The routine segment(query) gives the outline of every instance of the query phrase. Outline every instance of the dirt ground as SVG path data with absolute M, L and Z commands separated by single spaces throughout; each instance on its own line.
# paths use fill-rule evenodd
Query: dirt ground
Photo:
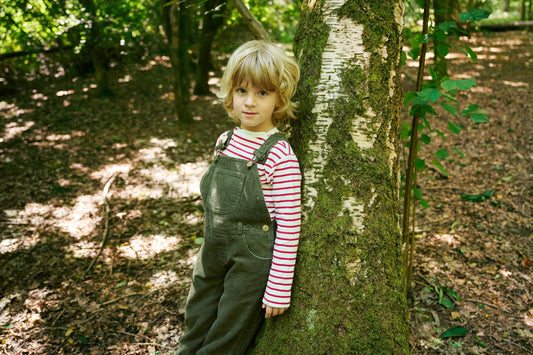
M 98 98 L 94 78 L 45 75 L 19 82 L 13 94 L 0 98 L 0 279 L 0 352 L 6 354 L 172 354 L 183 331 L 183 312 L 193 263 L 202 237 L 202 212 L 198 183 L 209 162 L 212 145 L 219 133 L 232 126 L 214 96 L 194 97 L 191 106 L 196 122 L 187 129 L 176 124 L 173 114 L 169 58 L 157 57 L 133 69 L 112 71 L 114 98 Z M 411 348 L 413 354 L 524 354 L 533 352 L 533 220 L 532 216 L 533 146 L 533 35 L 516 32 L 474 36 L 468 42 L 479 58 L 475 63 L 455 52 L 448 63 L 452 79 L 475 78 L 478 87 L 457 96 L 461 110 L 474 102 L 486 110 L 490 123 L 475 125 L 460 116 L 453 121 L 464 126 L 459 136 L 445 128 L 450 115 L 443 111 L 431 118 L 432 126 L 446 133 L 447 141 L 433 134 L 431 144 L 424 146 L 418 155 L 430 162 L 436 150 L 447 148 L 451 156 L 441 163 L 451 175 L 447 177 L 431 166 L 417 181 L 430 207 L 417 209 L 417 247 L 414 265 L 413 291 L 409 301 L 411 313 Z M 405 90 L 412 90 L 416 69 L 408 64 L 404 81 Z M 444 338 L 439 335 L 451 328 L 467 332 L 465 336 Z M 478 202 L 463 199 L 463 195 L 478 195 Z M 465 154 L 464 158 L 452 151 L 456 146 Z

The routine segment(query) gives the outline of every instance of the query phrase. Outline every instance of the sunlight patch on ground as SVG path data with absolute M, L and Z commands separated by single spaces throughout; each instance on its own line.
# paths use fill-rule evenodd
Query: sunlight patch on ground
M 21 249 L 29 249 L 34 246 L 39 242 L 40 238 L 39 233 L 33 233 L 30 235 L 4 239 L 0 241 L 0 254 L 11 253 Z
M 85 195 L 77 198 L 73 206 L 64 205 L 59 207 L 51 205 L 46 205 L 38 203 L 28 203 L 21 211 L 10 210 L 8 216 L 10 218 L 9 222 L 16 224 L 24 224 L 28 225 L 28 230 L 38 230 L 45 229 L 52 226 L 78 239 L 88 235 L 94 231 L 101 219 L 98 214 L 101 197 L 97 195 Z M 40 241 L 38 233 L 31 236 L 26 236 L 22 238 L 14 238 L 3 240 L 0 249 L 1 251 L 11 252 L 19 248 L 28 248 Z
M 161 186 L 151 187 L 141 184 L 137 183 L 129 184 L 123 189 L 117 192 L 113 192 L 113 196 L 124 200 L 135 199 L 141 200 L 146 199 L 155 199 L 163 197 L 165 194 L 165 189 Z
M 178 249 L 182 240 L 181 237 L 170 237 L 162 235 L 145 235 L 137 234 L 132 236 L 128 242 L 123 244 L 117 249 L 120 256 L 125 258 L 146 260 L 155 257 L 158 253 L 167 252 Z
M 92 173 L 91 178 L 99 180 L 104 184 L 113 174 L 121 174 L 128 175 L 130 171 L 134 167 L 130 164 L 110 164 L 105 166 L 101 169 Z
M 506 85 L 514 87 L 526 87 L 526 89 L 529 85 L 528 83 L 522 82 L 514 82 L 505 80 L 504 79 L 503 84 Z
M 56 92 L 56 96 L 58 96 L 58 97 L 70 95 L 75 93 L 75 91 L 73 90 L 61 90 Z
M 93 258 L 97 255 L 99 248 L 99 242 L 93 242 L 85 240 L 82 240 L 78 242 L 70 245 L 66 248 L 67 252 L 74 256 L 76 258 Z
M 140 174 L 148 178 L 155 183 L 168 186 L 168 193 L 169 197 L 175 197 L 179 198 L 183 197 L 196 195 L 200 194 L 199 185 L 199 180 L 208 167 L 208 164 L 204 162 L 199 162 L 193 163 L 178 164 L 176 170 L 169 170 L 159 166 L 155 166 L 148 169 L 144 169 L 140 170 Z
M 99 208 L 99 204 L 102 198 L 98 195 L 85 195 L 77 198 L 74 207 L 62 207 L 58 208 L 53 212 L 53 216 L 57 218 L 56 226 L 60 228 L 63 231 L 78 239 L 88 235 L 94 231 L 101 218 L 98 214 Z
M 177 283 L 180 282 L 182 277 L 180 276 L 175 272 L 171 270 L 165 270 L 160 272 L 153 275 L 150 279 L 150 283 L 153 287 L 158 288 L 164 288 Z
M 435 233 L 434 238 L 438 240 L 446 243 L 454 247 L 458 247 L 461 243 L 456 237 L 455 235 L 447 234 L 436 234 Z
M 23 132 L 31 128 L 35 123 L 31 121 L 27 121 L 25 122 L 11 122 L 6 124 L 5 127 L 5 131 L 4 136 L 0 139 L 0 143 L 12 139 Z

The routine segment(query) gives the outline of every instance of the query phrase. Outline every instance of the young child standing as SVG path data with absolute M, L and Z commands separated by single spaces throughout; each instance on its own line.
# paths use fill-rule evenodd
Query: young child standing
M 185 316 L 187 329 L 179 344 L 178 354 L 244 354 L 251 344 L 264 318 L 281 315 L 289 307 L 301 222 L 301 201 L 300 197 L 301 175 L 298 162 L 291 147 L 277 127 L 285 119 L 294 118 L 295 104 L 291 102 L 299 77 L 299 69 L 296 63 L 274 44 L 266 41 L 251 41 L 240 46 L 231 56 L 221 82 L 219 97 L 229 115 L 239 126 L 221 135 L 216 144 L 214 161 L 202 179 L 200 187 L 204 205 L 205 240 L 194 268 L 191 288 L 187 302 Z

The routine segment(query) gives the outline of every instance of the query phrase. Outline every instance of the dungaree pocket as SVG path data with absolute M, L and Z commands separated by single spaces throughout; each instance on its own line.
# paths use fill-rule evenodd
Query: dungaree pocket
M 246 174 L 236 171 L 229 170 L 216 166 L 206 172 L 201 184 L 201 191 L 204 202 L 204 207 L 211 212 L 221 215 L 228 215 L 234 213 L 239 206 L 242 197 Z

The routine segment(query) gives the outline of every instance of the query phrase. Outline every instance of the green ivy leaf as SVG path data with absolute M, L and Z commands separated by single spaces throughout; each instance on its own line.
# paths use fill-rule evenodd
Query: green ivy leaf
M 442 139 L 447 140 L 447 138 L 440 130 L 436 129 L 435 130 L 435 131 Z
M 414 197 L 418 199 L 422 197 L 422 193 L 421 192 L 417 187 L 413 186 L 413 191 Z
M 458 112 L 457 108 L 453 106 L 446 103 L 442 102 L 441 105 L 445 110 L 453 115 L 457 115 L 458 113 Z
M 468 53 L 472 59 L 473 61 L 477 61 L 477 54 L 467 45 L 465 45 L 465 49 Z
M 466 116 L 470 115 L 476 111 L 480 106 L 476 104 L 471 104 L 465 109 L 460 113 L 465 116 Z
M 438 28 L 445 32 L 449 32 L 450 28 L 457 28 L 457 26 L 456 22 L 443 22 L 445 23 L 440 23 L 438 26 Z
M 461 12 L 459 15 L 459 19 L 463 22 L 471 21 L 475 22 L 476 21 L 480 21 L 489 17 L 490 16 L 490 12 L 488 11 L 474 8 L 466 12 Z
M 427 145 L 428 144 L 431 142 L 431 137 L 427 136 L 429 135 L 423 134 L 421 136 L 421 141 L 425 144 Z
M 487 123 L 488 121 L 487 116 L 483 114 L 474 114 L 470 115 L 470 119 L 471 118 L 473 122 L 478 123 Z
M 462 90 L 467 90 L 473 87 L 476 87 L 475 81 L 472 79 L 463 79 L 461 80 L 456 80 L 457 89 Z
M 473 87 L 476 87 L 475 81 L 472 79 L 461 79 L 457 80 L 446 80 L 441 83 L 441 87 L 445 90 L 449 92 L 455 90 L 467 90 Z
M 404 94 L 404 105 L 406 105 L 413 102 L 416 97 L 416 92 L 409 92 Z
M 438 161 L 434 159 L 433 161 L 432 159 L 432 164 L 436 166 L 439 171 L 446 176 L 449 176 L 449 174 L 444 168 L 442 164 Z
M 436 48 L 438 54 L 443 57 L 447 56 L 449 52 L 450 45 L 445 43 L 440 43 L 442 44 L 438 44 Z
M 123 287 L 127 285 L 128 281 L 124 280 L 126 281 L 123 281 L 116 285 L 115 288 L 119 288 Z
M 400 138 L 403 140 L 408 139 L 411 135 L 411 126 L 405 122 L 402 123 Z
M 465 336 L 467 334 L 468 330 L 468 329 L 465 328 L 460 326 L 456 326 L 458 327 L 454 327 L 447 330 L 442 334 L 441 333 L 440 338 L 459 337 Z
M 426 105 L 429 101 L 434 102 L 438 100 L 439 96 L 440 96 L 439 91 L 437 88 L 426 88 L 421 91 L 416 93 L 417 97 L 414 99 L 414 103 L 417 104 L 422 105 Z
M 461 195 L 461 199 L 463 199 L 472 202 L 482 202 L 491 197 L 493 193 L 493 191 L 492 190 L 488 190 L 481 194 L 465 194 Z
M 461 151 L 456 147 L 454 147 L 453 150 L 463 158 L 465 158 L 465 155 L 461 152 L 463 151 Z
M 451 132 L 457 134 L 459 134 L 461 130 L 461 127 L 458 125 L 457 125 L 450 121 L 448 121 L 448 127 Z
M 436 156 L 442 160 L 444 160 L 450 156 L 446 149 L 439 149 L 435 154 Z
M 488 346 L 487 344 L 481 341 L 474 341 L 474 344 L 479 346 L 483 348 L 487 348 Z
M 442 297 L 438 304 L 440 304 L 449 309 L 453 307 L 454 303 L 453 301 L 446 297 Z
M 419 200 L 421 205 L 423 208 L 427 208 L 429 207 L 428 203 L 425 199 L 421 198 Z
M 426 166 L 425 160 L 418 158 L 416 158 L 415 161 L 414 165 L 416 170 L 423 170 Z

